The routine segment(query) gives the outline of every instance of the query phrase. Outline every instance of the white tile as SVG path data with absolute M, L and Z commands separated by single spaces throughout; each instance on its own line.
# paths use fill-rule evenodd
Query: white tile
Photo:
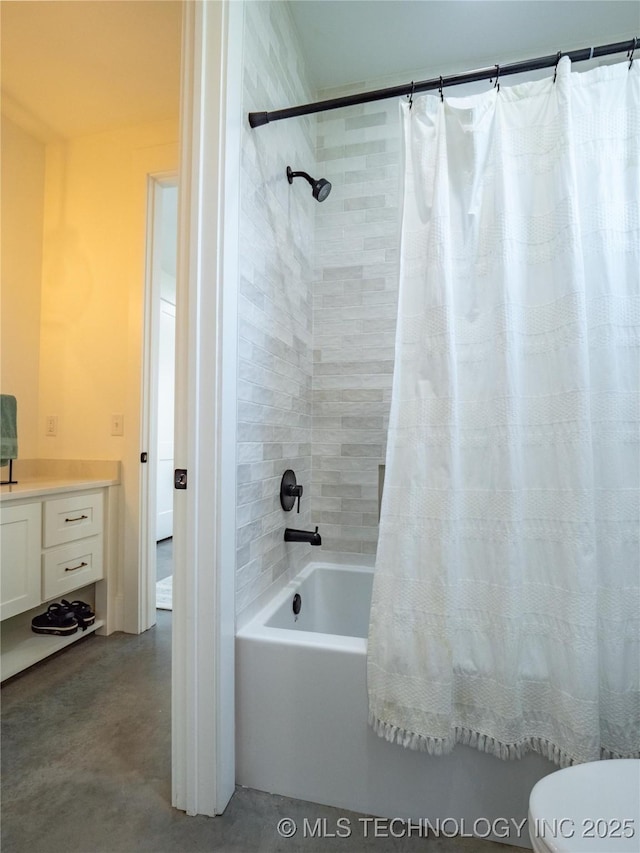
M 238 522 L 259 513 L 260 531 L 249 546 L 253 560 L 247 564 L 247 545 L 240 549 L 247 571 L 237 578 L 239 607 L 258 600 L 287 569 L 287 552 L 281 540 L 282 513 L 268 511 L 285 460 L 294 459 L 307 479 L 305 524 L 316 511 L 324 524 L 322 551 L 358 555 L 376 553 L 378 465 L 385 448 L 395 345 L 399 227 L 400 127 L 396 102 L 371 104 L 270 126 L 261 133 L 243 129 L 241 230 L 248 248 L 241 257 L 238 434 L 242 460 L 238 467 L 239 504 L 246 507 Z M 247 4 L 245 102 L 260 110 L 314 99 L 304 75 L 304 62 L 290 18 L 279 4 Z M 285 180 L 284 165 L 288 164 L 333 181 L 332 195 L 321 205 L 313 204 L 309 193 Z M 248 536 L 248 524 L 240 525 L 238 539 Z

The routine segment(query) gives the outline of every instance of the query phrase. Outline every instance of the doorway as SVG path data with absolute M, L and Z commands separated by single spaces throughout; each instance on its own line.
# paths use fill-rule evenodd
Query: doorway
M 173 294 L 161 294 L 160 301 L 158 335 L 159 339 L 158 380 L 157 398 L 158 402 L 157 421 L 157 476 L 155 509 L 156 515 L 156 609 L 172 610 L 173 593 L 173 494 L 175 387 L 175 324 L 176 320 L 175 297 L 175 273 L 170 281 L 173 285 Z M 163 204 L 163 235 L 174 242 L 174 262 L 176 229 L 165 234 L 165 208 Z M 167 274 L 163 266 L 161 273 L 163 285 Z M 167 192 L 175 190 L 177 196 L 177 188 L 169 188 Z M 151 505 L 148 510 L 154 511 Z
M 145 336 L 146 363 L 144 372 L 143 419 L 145 425 L 146 465 L 142 466 L 142 523 L 144 532 L 141 543 L 142 582 L 148 589 L 146 628 L 156 623 L 155 609 L 172 610 L 173 596 L 173 536 L 175 385 L 176 287 L 176 268 L 178 213 L 178 187 L 176 174 L 150 175 L 148 182 L 147 265 L 146 287 Z
M 178 189 L 177 184 L 160 183 L 157 189 L 160 204 L 156 207 L 159 223 L 154 215 L 153 229 L 159 231 L 159 269 L 152 270 L 152 275 L 161 277 L 159 286 L 152 287 L 152 294 L 159 294 L 158 328 L 156 332 L 158 338 L 157 405 L 157 475 L 155 508 L 156 514 L 156 609 L 172 610 L 173 556 L 173 481 L 174 459 L 175 383 L 176 279 L 177 227 L 177 207 Z
M 125 433 L 113 439 L 106 429 L 93 431 L 105 441 L 91 452 L 91 458 L 117 458 L 122 460 L 120 499 L 109 520 L 121 541 L 112 561 L 116 575 L 114 611 L 117 628 L 138 634 L 155 623 L 155 516 L 147 512 L 150 470 L 158 467 L 149 431 L 157 423 L 150 405 L 150 290 L 139 251 L 145 245 L 147 176 L 162 183 L 160 172 L 180 162 L 180 262 L 177 318 L 176 465 L 189 469 L 189 489 L 175 493 L 176 525 L 174 541 L 180 568 L 175 579 L 172 648 L 172 754 L 174 806 L 192 813 L 220 814 L 234 789 L 233 756 L 233 694 L 235 513 L 235 360 L 236 332 L 233 301 L 238 274 L 237 191 L 241 152 L 243 3 L 144 2 L 140 3 L 2 3 L 2 48 L 2 77 L 23 109 L 21 113 L 48 133 L 57 132 L 66 141 L 103 132 L 108 115 L 126 135 L 126 145 L 108 146 L 105 163 L 117 165 L 114 178 L 104 169 L 96 175 L 96 191 L 78 192 L 80 225 L 87 198 L 114 197 L 110 217 L 117 240 L 107 239 L 103 227 L 107 212 L 102 209 L 91 245 L 100 250 L 93 270 L 110 270 L 117 244 L 124 261 L 107 280 L 123 291 L 104 361 L 118 356 L 125 382 L 104 411 L 125 413 Z M 36 82 L 37 105 L 15 86 L 19 78 Z M 74 69 L 71 91 L 67 95 L 56 83 Z M 139 139 L 125 130 L 133 117 L 143 125 Z M 180 95 L 180 133 L 173 129 Z M 66 105 L 71 127 L 56 112 Z M 106 399 L 105 389 L 91 382 L 90 389 Z M 16 18 L 12 36 L 8 27 L 8 13 Z M 157 112 L 165 98 L 175 106 Z M 86 158 L 77 156 L 66 162 L 83 165 Z M 74 424 L 86 435 L 86 425 L 75 418 Z M 147 81 L 140 95 L 138 73 Z M 85 56 L 93 73 L 83 71 Z M 17 73 L 7 73 L 10 58 Z M 207 481 L 202 472 L 215 472 Z M 99 291 L 114 295 L 108 286 Z

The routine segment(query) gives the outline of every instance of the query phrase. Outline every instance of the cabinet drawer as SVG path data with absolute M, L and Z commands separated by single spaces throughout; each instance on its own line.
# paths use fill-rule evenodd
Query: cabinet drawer
M 43 563 L 42 582 L 43 600 L 47 600 L 65 595 L 71 591 L 103 578 L 103 541 L 101 536 L 96 536 L 74 543 L 53 549 L 43 554 Z
M 101 492 L 84 495 L 47 500 L 44 504 L 44 528 L 43 543 L 44 547 L 63 544 L 94 535 L 102 533 L 103 515 L 103 496 Z

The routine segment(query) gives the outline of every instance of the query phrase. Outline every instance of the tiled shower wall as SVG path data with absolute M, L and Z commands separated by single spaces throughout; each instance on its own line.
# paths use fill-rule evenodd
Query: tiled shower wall
M 311 482 L 312 336 L 311 248 L 313 241 L 315 205 L 307 185 L 299 180 L 289 187 L 285 172 L 287 165 L 313 173 L 315 166 L 315 118 L 309 117 L 250 129 L 247 122 L 242 131 L 241 178 L 239 317 L 236 611 L 243 611 L 292 568 L 297 569 L 312 557 L 309 545 L 283 543 L 285 525 L 307 529 L 311 523 L 310 486 Z M 313 99 L 287 3 L 249 2 L 245 6 L 243 112 L 272 109 Z M 305 489 L 301 514 L 282 512 L 279 500 L 280 478 L 286 468 L 293 468 Z
M 393 367 L 398 275 L 399 191 L 400 153 L 398 103 L 390 101 L 273 123 L 254 130 L 243 127 L 241 181 L 238 404 L 238 481 L 236 611 L 246 614 L 276 586 L 320 553 L 346 554 L 353 560 L 374 556 L 377 544 L 379 467 L 384 461 Z M 250 2 L 245 5 L 243 114 L 338 95 L 341 91 L 315 93 L 309 85 L 294 26 L 284 3 Z M 280 478 L 285 468 L 292 467 L 305 488 L 301 515 L 283 513 L 279 501 Z M 301 178 L 289 186 L 284 172 L 287 165 L 330 179 L 334 188 L 326 201 L 318 204 Z M 287 525 L 311 530 L 317 524 L 324 540 L 321 549 L 283 543 L 283 531 Z
M 379 466 L 384 463 L 393 368 L 398 284 L 399 188 L 400 142 L 398 102 L 391 100 L 318 114 L 316 156 L 319 174 L 333 182 L 332 194 L 316 211 L 313 283 L 313 346 L 312 519 L 321 529 L 324 550 L 352 555 L 375 555 L 378 530 L 378 494 Z M 321 92 L 321 98 L 338 96 L 343 92 Z M 365 83 L 361 88 L 376 88 Z

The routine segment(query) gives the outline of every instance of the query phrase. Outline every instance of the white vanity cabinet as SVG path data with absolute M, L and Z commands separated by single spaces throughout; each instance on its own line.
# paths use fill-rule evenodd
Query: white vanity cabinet
M 84 495 L 47 500 L 43 502 L 43 543 L 44 549 L 42 559 L 42 598 L 46 601 L 64 596 L 74 590 L 101 579 L 103 574 L 103 493 L 97 492 Z
M 32 616 L 45 612 L 49 603 L 66 598 L 72 601 L 74 591 L 82 590 L 80 597 L 96 608 L 96 622 L 86 630 L 95 631 L 105 624 L 105 616 L 95 604 L 106 601 L 105 540 L 106 510 L 108 506 L 108 488 L 62 490 L 59 486 L 50 494 L 33 494 L 23 499 L 3 500 L 0 506 L 0 614 L 2 634 L 2 646 L 0 652 L 1 676 L 3 680 L 88 634 L 80 629 L 70 636 L 38 635 L 31 631 Z
M 41 603 L 41 503 L 34 503 L 2 506 L 0 513 L 0 620 L 4 620 L 36 606 Z

